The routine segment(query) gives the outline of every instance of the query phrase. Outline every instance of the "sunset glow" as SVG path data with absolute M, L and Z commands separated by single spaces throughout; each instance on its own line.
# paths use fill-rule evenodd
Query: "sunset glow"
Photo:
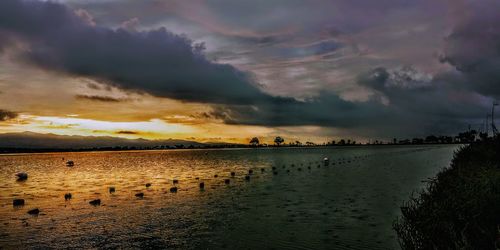
M 283 4 L 269 3 L 258 5 L 242 3 L 227 5 L 201 1 L 105 1 L 15 1 L 1 9 L 13 8 L 20 11 L 13 21 L 1 23 L 0 30 L 4 42 L 0 43 L 0 133 L 21 132 L 26 131 L 67 135 L 85 135 L 156 139 L 168 138 L 224 141 L 246 143 L 252 136 L 258 136 L 271 143 L 274 136 L 288 137 L 288 141 L 311 141 L 317 143 L 343 138 L 367 142 L 374 139 L 387 140 L 401 136 L 422 136 L 430 133 L 455 134 L 469 127 L 478 130 L 484 122 L 484 112 L 498 96 L 498 74 L 489 69 L 498 58 L 494 43 L 497 31 L 472 33 L 475 27 L 499 17 L 487 11 L 481 17 L 474 14 L 486 9 L 482 3 L 455 4 L 449 1 L 425 1 L 421 4 L 368 4 L 360 15 L 357 6 L 346 1 Z M 46 6 L 41 16 L 50 16 L 56 19 L 31 20 L 29 9 Z M 28 23 L 34 25 L 36 32 L 10 23 Z M 466 70 L 471 65 L 478 65 L 474 72 Z M 475 40 L 487 41 L 477 48 Z M 62 23 L 57 14 L 68 19 Z M 393 7 L 389 14 L 379 14 Z M 483 56 L 482 64 L 475 64 Z

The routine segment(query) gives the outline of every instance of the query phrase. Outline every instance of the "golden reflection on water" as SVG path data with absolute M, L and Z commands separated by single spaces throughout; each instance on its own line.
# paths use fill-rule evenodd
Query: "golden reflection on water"
M 329 245 L 381 248 L 393 247 L 396 243 L 390 226 L 400 204 L 424 177 L 430 176 L 449 161 L 453 147 L 417 148 L 412 147 L 376 149 L 367 147 L 356 149 L 323 149 L 191 150 L 105 152 L 28 154 L 0 156 L 0 245 L 10 248 L 27 247 L 112 247 L 130 248 L 161 247 L 186 248 L 210 247 L 221 248 L 250 247 L 322 248 Z M 29 174 L 28 181 L 18 182 L 13 175 L 23 170 Z M 328 155 L 337 166 L 322 167 L 320 160 Z M 23 207 L 13 208 L 12 199 L 23 198 L 27 202 Z M 38 207 L 41 212 L 39 216 L 28 215 L 26 211 Z M 88 203 L 99 198 L 102 205 L 95 207 Z M 243 179 L 250 169 L 254 169 L 249 182 Z M 76 166 L 66 167 L 66 160 L 73 160 Z M 72 193 L 72 199 L 65 201 L 65 193 Z M 178 193 L 170 193 L 170 187 L 178 187 Z M 205 189 L 200 191 L 199 182 L 205 182 Z M 135 197 L 138 192 L 145 193 L 143 198 Z M 225 179 L 231 179 L 230 185 L 223 184 Z M 276 168 L 279 174 L 273 175 L 272 167 Z M 109 192 L 110 187 L 116 188 L 114 193 Z M 428 161 L 429 157 L 434 160 L 431 165 Z M 235 171 L 235 178 L 229 175 Z M 179 184 L 172 184 L 175 178 Z

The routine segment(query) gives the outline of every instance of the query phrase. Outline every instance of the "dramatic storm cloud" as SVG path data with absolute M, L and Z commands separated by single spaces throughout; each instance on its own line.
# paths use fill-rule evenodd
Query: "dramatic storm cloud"
M 201 54 L 203 48 L 203 44 L 193 44 L 188 38 L 174 34 L 163 28 L 141 32 L 137 32 L 120 29 L 112 29 L 95 26 L 80 17 L 74 12 L 63 5 L 49 2 L 7 0 L 0 2 L 0 29 L 4 37 L 12 41 L 19 40 L 30 47 L 21 52 L 24 59 L 46 69 L 82 76 L 106 80 L 122 88 L 140 90 L 147 92 L 153 95 L 183 100 L 216 103 L 251 103 L 266 96 L 257 88 L 253 86 L 249 76 L 229 65 L 212 63 Z
M 105 80 L 122 88 L 144 91 L 155 96 L 166 97 L 187 101 L 204 102 L 227 105 L 217 107 L 213 113 L 229 124 L 244 124 L 274 126 L 301 125 L 346 126 L 353 124 L 354 118 L 361 117 L 367 118 L 379 113 L 367 104 L 360 105 L 347 102 L 332 94 L 317 97 L 313 100 L 303 101 L 285 97 L 275 97 L 264 93 L 255 86 L 248 75 L 227 64 L 218 64 L 208 61 L 202 54 L 202 45 L 193 43 L 185 37 L 174 34 L 163 28 L 143 32 L 129 31 L 120 28 L 116 30 L 95 26 L 86 12 L 81 11 L 76 13 L 86 13 L 83 19 L 65 6 L 57 3 L 7 0 L 1 3 L 2 14 L 1 27 L 4 32 L 11 33 L 13 38 L 28 43 L 29 48 L 21 52 L 24 59 L 41 67 L 71 74 Z M 322 42 L 293 49 L 283 49 L 277 52 L 291 58 L 323 54 L 338 49 L 341 45 L 331 42 Z M 109 102 L 120 101 L 109 97 L 78 95 L 76 98 Z
M 430 132 L 453 133 L 481 123 L 493 100 L 500 97 L 500 28 L 500 4 L 493 0 L 467 1 L 409 1 L 391 0 L 377 1 L 357 0 L 317 1 L 282 0 L 274 1 L 206 1 L 156 0 L 134 1 L 130 0 L 90 1 L 62 0 L 58 2 L 42 1 L 2 0 L 0 6 L 0 53 L 17 63 L 40 69 L 45 72 L 92 81 L 71 94 L 71 99 L 101 108 L 107 105 L 123 105 L 123 112 L 143 112 L 134 108 L 135 102 L 124 97 L 123 93 L 145 94 L 142 100 L 155 109 L 152 97 L 178 101 L 185 105 L 200 104 L 182 115 L 168 114 L 160 119 L 189 123 L 222 122 L 227 125 L 245 125 L 271 128 L 315 126 L 327 129 L 338 129 L 365 136 L 423 135 Z

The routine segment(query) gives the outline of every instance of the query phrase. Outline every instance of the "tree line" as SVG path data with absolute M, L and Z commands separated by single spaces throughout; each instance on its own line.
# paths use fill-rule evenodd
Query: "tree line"
M 276 136 L 273 141 L 274 144 L 261 143 L 260 139 L 256 137 L 251 138 L 248 145 L 252 147 L 287 146 L 291 147 L 314 146 L 344 146 L 367 145 L 406 145 L 413 144 L 417 145 L 422 144 L 464 144 L 488 140 L 488 134 L 484 133 L 479 133 L 475 130 L 470 130 L 465 132 L 461 132 L 454 136 L 442 135 L 430 135 L 423 137 L 417 137 L 409 139 L 407 138 L 402 139 L 394 138 L 391 141 L 375 140 L 364 143 L 358 142 L 355 140 L 348 139 L 332 140 L 324 143 L 318 144 L 308 141 L 304 143 L 298 140 L 293 140 L 286 143 L 284 138 L 280 136 Z

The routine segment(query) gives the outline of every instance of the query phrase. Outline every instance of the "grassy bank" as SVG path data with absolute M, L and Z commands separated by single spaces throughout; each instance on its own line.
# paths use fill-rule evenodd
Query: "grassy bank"
M 414 194 L 401 208 L 402 216 L 395 221 L 394 228 L 398 235 L 401 247 L 407 249 L 500 249 L 500 223 L 500 138 L 497 139 L 465 146 L 456 152 L 450 166 L 442 171 L 433 179 L 429 181 L 425 190 Z

